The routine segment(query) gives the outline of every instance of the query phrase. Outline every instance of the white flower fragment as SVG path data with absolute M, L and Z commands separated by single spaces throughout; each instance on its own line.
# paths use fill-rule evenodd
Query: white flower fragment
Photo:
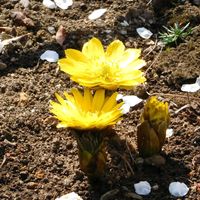
M 27 8 L 28 7 L 30 2 L 28 1 L 30 0 L 20 0 L 20 3 L 24 6 L 22 7 Z
M 135 192 L 140 195 L 146 195 L 150 194 L 151 190 L 151 185 L 146 181 L 141 181 L 138 183 L 134 184 Z
M 103 9 L 98 9 L 93 11 L 88 17 L 89 20 L 94 20 L 100 18 L 103 14 L 104 16 L 104 13 L 108 10 L 106 9 L 101 8 Z
M 185 183 L 179 182 L 171 182 L 169 186 L 169 190 L 170 194 L 176 197 L 182 197 L 184 196 L 188 193 L 189 189 Z
M 118 101 L 122 99 L 123 97 L 123 95 L 122 94 L 118 94 L 116 98 L 116 101 Z
M 4 45 L 2 41 L 0 39 L 0 54 L 3 49 Z
M 188 92 L 197 92 L 200 88 L 200 75 L 196 80 L 196 82 L 192 84 L 183 84 L 181 88 L 181 91 Z
M 70 192 L 72 193 L 69 193 L 60 197 L 55 199 L 56 200 L 83 200 L 79 195 L 74 192 Z
M 40 57 L 41 60 L 47 60 L 49 62 L 57 62 L 57 61 L 59 58 L 59 56 L 57 52 L 50 50 L 48 50 L 44 52 Z
M 122 99 L 123 100 L 125 104 L 127 104 L 131 107 L 133 107 L 137 105 L 138 104 L 143 101 L 143 100 L 134 95 L 126 95 L 128 96 L 123 96 Z
M 130 110 L 130 106 L 127 104 L 123 104 L 120 109 L 121 109 L 121 111 L 123 114 L 127 114 Z
M 130 95 L 124 96 L 122 94 L 118 94 L 116 98 L 117 102 L 119 100 L 123 100 L 124 103 L 121 107 L 122 112 L 123 114 L 127 114 L 130 110 L 130 108 L 135 106 L 141 102 L 143 101 L 143 100 L 134 95 Z
M 121 26 L 128 27 L 129 25 L 129 23 L 125 20 L 119 24 L 123 25 Z
M 60 8 L 64 10 L 67 9 L 69 9 L 67 8 L 73 4 L 73 1 L 71 0 L 54 0 L 55 4 Z
M 145 38 L 143 39 L 148 39 L 154 34 L 152 32 L 144 27 L 139 27 L 141 28 L 137 28 L 136 30 L 140 37 Z
M 55 9 L 57 7 L 55 3 L 53 1 L 49 0 L 43 0 L 43 5 L 48 8 L 51 9 Z
M 167 138 L 171 137 L 174 133 L 173 129 L 172 128 L 168 128 L 166 131 L 166 138 Z

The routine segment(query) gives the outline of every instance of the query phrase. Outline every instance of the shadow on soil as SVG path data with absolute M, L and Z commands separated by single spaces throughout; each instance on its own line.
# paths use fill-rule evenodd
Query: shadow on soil
M 126 140 L 121 140 L 116 134 L 108 145 L 108 151 L 110 156 L 109 163 L 107 163 L 107 167 L 106 171 L 105 176 L 101 181 L 95 181 L 90 183 L 89 192 L 89 196 L 93 199 L 99 199 L 103 196 L 108 196 L 104 198 L 106 199 L 108 198 L 117 200 L 124 199 L 129 199 L 127 195 L 134 192 L 134 184 L 140 181 L 148 181 L 152 187 L 151 195 L 147 197 L 143 197 L 143 199 L 170 199 L 170 194 L 168 190 L 169 184 L 174 181 L 179 181 L 189 185 L 188 176 L 190 171 L 181 160 L 176 160 L 171 158 L 164 154 L 163 156 L 166 160 L 166 164 L 159 167 L 151 166 L 144 163 L 139 165 L 135 163 L 138 158 L 138 155 L 136 151 Z M 159 198 L 157 197 L 159 192 Z

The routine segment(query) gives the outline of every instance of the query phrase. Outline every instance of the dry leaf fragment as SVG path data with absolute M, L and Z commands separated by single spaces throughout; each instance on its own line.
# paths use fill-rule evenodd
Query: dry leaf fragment
M 13 42 L 14 41 L 20 40 L 21 39 L 29 35 L 29 33 L 27 34 L 16 37 L 8 39 L 1 41 L 0 39 L 0 53 L 4 47 L 5 46 Z
M 20 92 L 19 97 L 19 101 L 21 105 L 23 105 L 27 103 L 29 98 L 27 94 L 23 92 Z
M 35 177 L 35 178 L 39 179 L 43 179 L 45 175 L 44 171 L 42 170 L 38 170 L 37 172 L 36 170 Z
M 56 117 L 50 116 L 46 118 L 47 119 L 42 120 L 42 123 L 45 125 L 49 124 L 50 125 L 56 125 L 58 123 L 58 119 L 54 118 Z
M 15 33 L 17 31 L 13 28 L 7 27 L 0 27 L 0 34 L 2 32 L 11 33 Z
M 56 34 L 56 37 L 55 37 L 58 44 L 60 44 L 62 47 L 65 40 L 66 36 L 66 31 L 62 25 L 60 25 Z
M 28 27 L 34 27 L 35 25 L 32 19 L 28 18 L 25 14 L 19 11 L 13 11 L 11 15 L 11 16 L 17 24 L 18 22 L 20 26 L 21 25 L 24 25 Z
M 3 70 L 7 68 L 7 65 L 0 60 L 0 70 Z M 0 50 L 0 52 L 1 52 L 1 51 Z

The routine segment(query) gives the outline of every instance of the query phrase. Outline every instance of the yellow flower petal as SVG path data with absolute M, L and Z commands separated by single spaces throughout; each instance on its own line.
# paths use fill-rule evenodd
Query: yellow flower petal
M 130 63 L 137 59 L 138 59 L 139 55 L 140 57 L 141 51 L 140 49 L 128 49 L 124 52 L 123 56 L 122 54 L 119 60 L 118 58 L 119 66 L 122 68 L 126 67 L 129 63 Z
M 88 58 L 81 52 L 77 50 L 73 49 L 67 49 L 66 52 L 68 58 L 76 62 L 87 63 L 88 62 Z
M 136 59 L 138 60 L 135 60 L 129 63 L 126 67 L 127 68 L 129 68 L 133 69 L 138 70 L 145 66 L 146 64 L 146 62 L 145 61 L 141 59 Z
M 89 58 L 94 59 L 104 56 L 104 50 L 102 44 L 100 40 L 96 38 L 92 38 L 92 39 L 83 45 L 82 51 L 83 55 L 87 56 Z
M 117 105 L 116 99 L 117 95 L 116 91 L 113 95 L 112 93 L 112 95 L 105 103 L 101 111 L 102 112 L 106 112 L 110 110 L 115 106 Z
M 74 103 L 75 103 L 75 101 L 74 96 L 70 95 L 65 91 L 63 92 L 65 93 L 63 93 L 66 99 L 71 102 Z
M 60 104 L 64 104 L 62 105 L 66 104 L 63 98 L 57 93 L 55 93 L 55 95 Z
M 92 101 L 92 95 L 90 90 L 86 88 L 84 90 L 83 105 L 83 109 L 85 112 L 90 111 L 91 111 Z
M 81 93 L 80 93 L 78 89 L 74 88 L 72 88 L 71 91 L 74 97 L 76 103 L 76 107 L 81 107 L 82 109 L 83 97 Z
M 101 109 L 104 103 L 105 95 L 105 90 L 101 89 L 100 89 L 96 91 L 92 102 L 92 112 L 99 112 Z
M 147 63 L 145 61 L 139 58 L 141 51 L 140 49 L 132 49 L 130 48 L 126 50 L 122 42 L 118 40 L 113 41 L 108 47 L 105 53 L 101 42 L 97 38 L 93 38 L 86 43 L 85 43 L 83 47 L 82 52 L 75 50 L 70 49 L 65 51 L 67 57 L 59 60 L 58 64 L 60 65 L 61 70 L 69 74 L 71 79 L 76 82 L 83 86 L 91 88 L 101 88 L 101 87 L 112 90 L 119 88 L 125 88 L 130 89 L 139 84 L 144 82 L 146 80 L 143 76 L 145 75 L 139 70 Z M 133 71 L 136 70 L 136 72 Z
M 73 88 L 71 91 L 72 94 L 70 95 L 65 91 L 64 96 L 68 99 L 65 100 L 57 94 L 56 95 L 58 102 L 59 103 L 51 101 L 51 107 L 50 112 L 54 114 L 56 118 L 60 121 L 57 127 L 69 127 L 82 130 L 91 129 L 103 129 L 109 126 L 115 124 L 119 120 L 122 115 L 120 108 L 122 104 L 117 104 L 116 99 L 117 93 L 115 93 L 110 97 L 105 97 L 105 89 L 98 89 L 93 96 L 92 91 L 86 88 L 84 90 L 84 94 Z
M 117 40 L 114 41 L 107 47 L 106 54 L 105 54 L 107 58 L 109 58 L 111 60 L 116 60 L 116 59 L 118 60 L 124 52 L 125 48 L 125 47 L 121 41 Z

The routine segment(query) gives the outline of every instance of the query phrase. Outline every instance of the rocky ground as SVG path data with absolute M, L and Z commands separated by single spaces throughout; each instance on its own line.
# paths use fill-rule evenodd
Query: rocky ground
M 98 200 L 105 193 L 111 190 L 117 189 L 118 193 L 110 198 L 117 200 L 139 199 L 142 197 L 134 196 L 134 184 L 142 180 L 148 181 L 152 187 L 152 193 L 142 199 L 161 200 L 175 199 L 170 194 L 168 190 L 169 183 L 173 181 L 184 182 L 190 189 L 187 195 L 180 199 L 198 200 L 200 195 L 200 92 L 189 93 L 189 102 L 187 94 L 181 91 L 182 84 L 193 83 L 200 74 L 200 8 L 191 1 L 174 1 L 164 4 L 155 1 L 151 2 L 143 0 L 104 0 L 100 1 L 88 0 L 77 0 L 67 10 L 46 8 L 41 1 L 30 0 L 29 6 L 25 9 L 18 0 L 1 0 L 0 11 L 0 36 L 2 40 L 24 35 L 21 39 L 17 40 L 6 46 L 0 54 L 0 200 L 49 200 L 73 191 L 77 193 L 85 200 Z M 100 38 L 105 46 L 115 39 L 121 39 L 127 47 L 142 48 L 142 58 L 146 60 L 147 64 L 144 70 L 147 80 L 145 87 L 139 87 L 129 93 L 145 99 L 150 95 L 157 95 L 169 102 L 171 118 L 170 128 L 174 129 L 174 133 L 165 143 L 162 154 L 166 161 L 165 165 L 157 167 L 148 165 L 138 158 L 136 146 L 136 130 L 143 104 L 142 102 L 128 114 L 124 118 L 120 124 L 116 125 L 115 129 L 120 138 L 120 142 L 117 146 L 113 144 L 108 145 L 108 158 L 105 179 L 104 183 L 93 185 L 89 184 L 87 178 L 79 167 L 76 142 L 68 130 L 57 129 L 49 111 L 49 101 L 54 98 L 54 92 L 66 90 L 77 84 L 70 81 L 69 77 L 58 69 L 58 64 L 40 60 L 40 55 L 47 49 L 54 50 L 59 53 L 60 58 L 64 56 L 64 49 L 56 42 L 55 34 L 61 24 L 66 29 L 66 36 L 63 46 L 67 48 L 73 48 L 80 49 L 84 43 L 94 36 Z M 169 26 L 175 23 L 184 24 L 189 22 L 193 32 L 183 41 L 175 46 L 164 48 L 158 45 L 158 32 L 163 31 L 162 25 Z M 101 7 L 109 9 L 102 17 L 94 21 L 88 20 L 88 15 L 94 10 Z M 137 34 L 136 28 L 144 26 L 153 32 L 151 39 L 144 40 Z M 29 19 L 24 21 L 17 15 L 16 11 L 24 14 Z M 190 106 L 178 112 L 177 110 L 188 103 Z M 124 20 L 128 22 L 128 27 L 121 24 Z

